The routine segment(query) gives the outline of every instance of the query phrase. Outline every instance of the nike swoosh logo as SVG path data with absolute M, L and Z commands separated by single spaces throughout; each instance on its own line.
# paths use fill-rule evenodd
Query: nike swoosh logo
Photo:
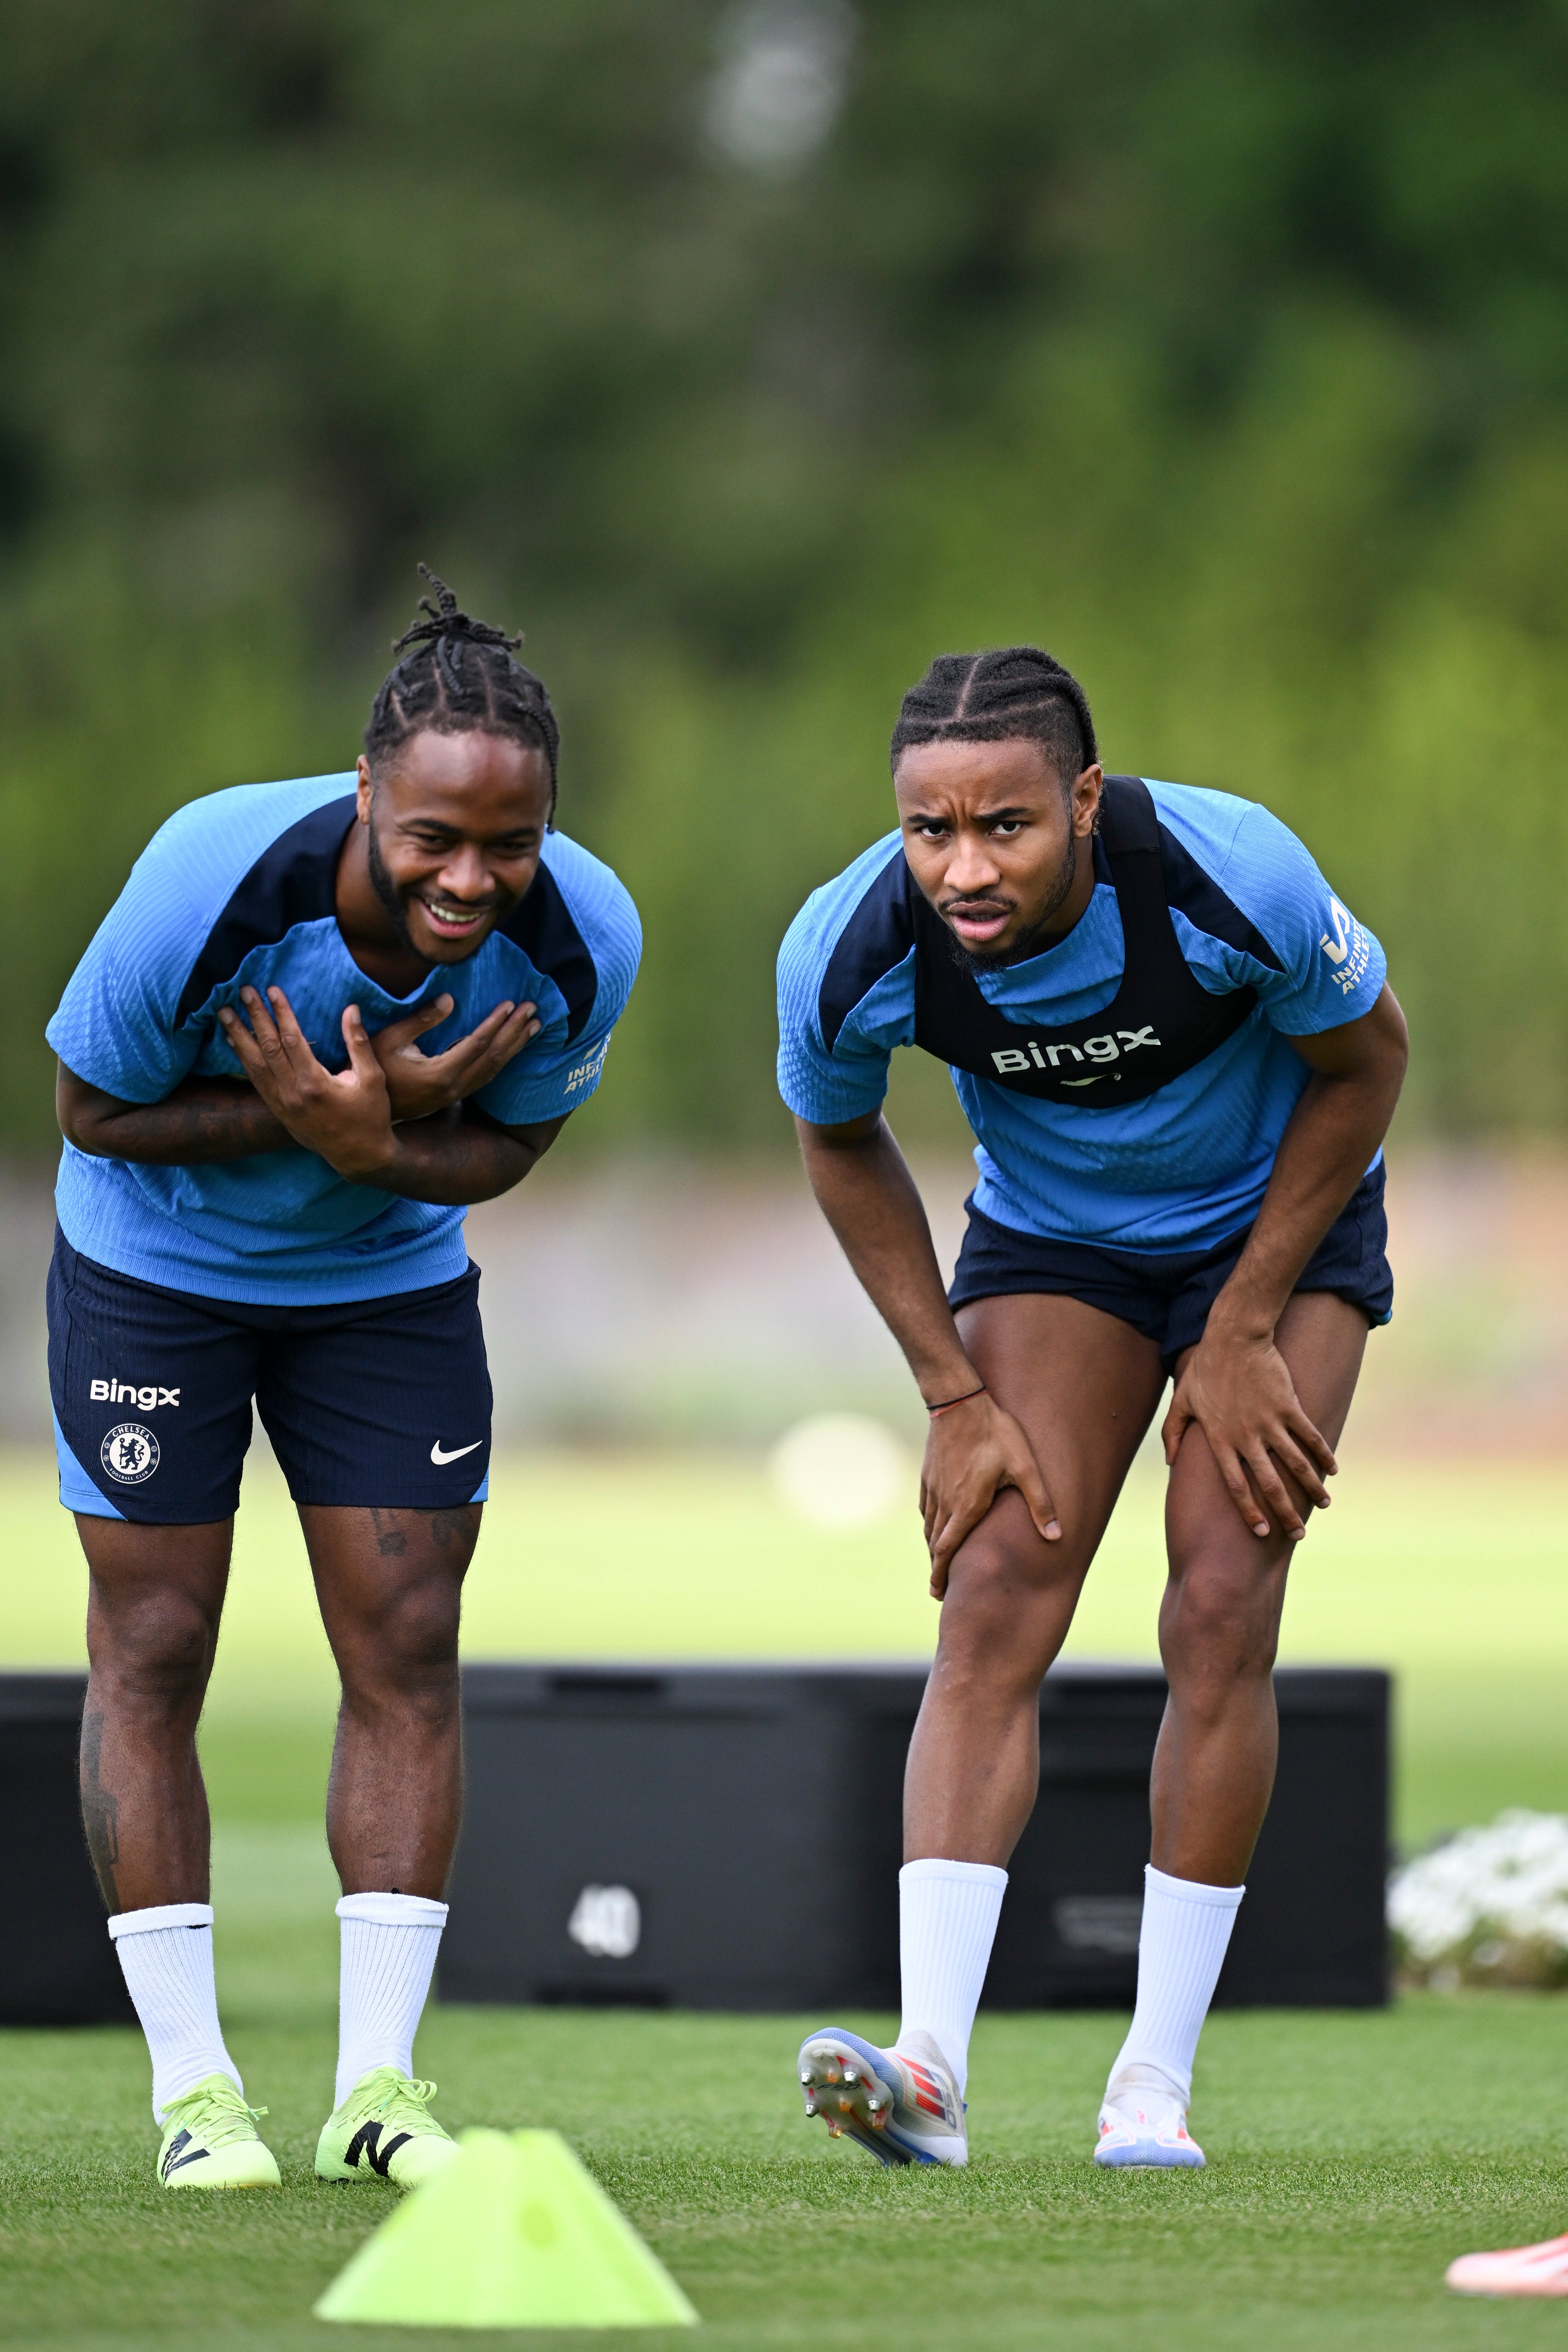
M 1060 1082 L 1066 1087 L 1082 1087 L 1100 1082 L 1099 1076 L 1092 1076 L 1079 1080 L 1071 1080 L 1063 1079 Z
M 442 1465 L 451 1463 L 477 1449 L 484 1441 L 475 1441 L 465 1446 L 449 1451 L 443 1450 L 438 1439 L 433 1445 L 430 1457 L 433 1464 Z

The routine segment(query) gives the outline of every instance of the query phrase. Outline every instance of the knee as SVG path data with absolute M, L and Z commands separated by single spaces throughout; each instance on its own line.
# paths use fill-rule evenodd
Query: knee
M 176 1707 L 203 1696 L 211 1669 L 217 1633 L 217 1618 L 198 1601 L 180 1591 L 157 1591 L 141 1595 L 131 1603 L 108 1606 L 95 1589 L 89 1612 L 89 1645 L 93 1680 L 100 1692 L 111 1694 L 122 1702 Z
M 983 1528 L 964 1546 L 954 1563 L 942 1611 L 937 1662 L 946 1680 L 982 1683 L 991 1690 L 1014 1687 L 1033 1694 L 1049 1664 L 1055 1643 L 1051 1637 L 1061 1611 L 1051 1605 L 1058 1580 L 1037 1556 L 1045 1549 L 1036 1538 L 1027 1545 Z
M 1161 1652 L 1173 1690 L 1192 1707 L 1218 1706 L 1239 1683 L 1266 1681 L 1272 1669 L 1277 1650 L 1280 1593 L 1276 1576 L 1203 1560 L 1174 1571 L 1161 1622 Z
M 426 1578 L 388 1594 L 371 1613 L 360 1617 L 339 1643 L 339 1663 L 346 1688 L 406 1696 L 443 1709 L 456 1706 L 460 1589 L 444 1578 Z

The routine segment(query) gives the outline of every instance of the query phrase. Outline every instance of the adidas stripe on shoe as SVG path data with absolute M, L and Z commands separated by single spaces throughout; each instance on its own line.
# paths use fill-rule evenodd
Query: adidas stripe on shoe
M 914 2032 L 897 2048 L 883 2050 L 841 2029 L 825 2028 L 809 2037 L 800 2048 L 798 2071 L 808 2117 L 821 2116 L 831 2135 L 849 2137 L 883 2165 L 930 2164 L 966 2165 L 968 2158 L 964 2105 L 955 2077 L 931 2035 Z

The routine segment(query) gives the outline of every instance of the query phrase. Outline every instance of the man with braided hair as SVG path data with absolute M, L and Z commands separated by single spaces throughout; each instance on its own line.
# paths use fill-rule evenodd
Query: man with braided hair
M 207 1811 L 194 1740 L 219 1626 L 254 1398 L 297 1503 L 343 1693 L 326 1810 L 329 1843 L 341 1880 L 341 2011 L 336 2104 L 317 2148 L 320 2177 L 418 2182 L 455 2152 L 412 2073 L 413 2041 L 434 1962 L 460 1802 L 458 1605 L 487 1489 L 491 1395 L 464 1206 L 516 1186 L 594 1090 L 641 952 L 636 911 L 610 869 L 554 829 L 559 733 L 548 694 L 499 631 L 470 618 L 433 574 L 433 589 L 375 699 L 356 772 L 225 790 L 182 808 L 153 838 L 76 971 L 47 1033 L 59 1057 L 58 1233 L 47 1292 L 61 1501 L 73 1511 L 89 1569 L 89 1681 L 82 1738 L 83 1817 L 121 1964 L 152 2050 L 160 2179 L 168 2188 L 276 2186 L 279 2177 L 222 2038 L 214 1993 Z
M 806 2105 L 887 2162 L 965 2162 L 967 2049 L 1014 1845 L 1036 1801 L 1040 1682 L 1060 1648 L 1111 1509 L 1166 1383 L 1168 1579 L 1158 1623 L 1170 1694 L 1155 1756 L 1135 2017 L 1108 2080 L 1094 2155 L 1104 2166 L 1201 2166 L 1186 2124 L 1194 2057 L 1270 1791 L 1278 1737 L 1270 1678 L 1290 1555 L 1326 1491 L 1368 1331 L 1391 1312 L 1380 1147 L 1402 1083 L 1407 1041 L 1379 946 L 1331 892 L 1304 846 L 1256 802 L 1102 771 L 1083 690 L 1051 656 L 1029 647 L 939 659 L 905 699 L 892 749 L 899 825 L 806 903 L 779 955 L 780 1077 L 816 1195 L 862 1282 L 902 1346 L 932 1416 L 920 1489 L 941 1638 L 908 1759 L 900 1895 L 904 2018 L 892 2051 L 827 2028 L 800 2053 Z M 881 1111 L 891 1049 L 913 1043 L 946 1060 L 979 1149 L 967 1236 L 945 1296 L 922 1203 Z

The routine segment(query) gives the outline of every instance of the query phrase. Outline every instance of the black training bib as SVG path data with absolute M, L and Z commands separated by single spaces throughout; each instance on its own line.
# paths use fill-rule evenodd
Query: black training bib
M 1088 1019 L 1051 1029 L 1009 1019 L 990 1003 L 956 952 L 953 935 L 921 892 L 902 856 L 883 870 L 835 948 L 820 994 L 824 1041 L 831 1051 L 844 1020 L 873 984 L 915 949 L 915 1044 L 951 1066 L 1039 1099 L 1104 1108 L 1145 1098 L 1212 1054 L 1247 1021 L 1258 999 L 1250 987 L 1215 996 L 1200 984 L 1183 956 L 1171 917 L 1172 900 L 1199 899 L 1205 926 L 1278 969 L 1278 957 L 1171 835 L 1162 833 L 1152 794 L 1137 776 L 1108 775 L 1103 782 L 1099 835 L 1117 898 L 1125 946 L 1124 977 L 1111 1003 Z

